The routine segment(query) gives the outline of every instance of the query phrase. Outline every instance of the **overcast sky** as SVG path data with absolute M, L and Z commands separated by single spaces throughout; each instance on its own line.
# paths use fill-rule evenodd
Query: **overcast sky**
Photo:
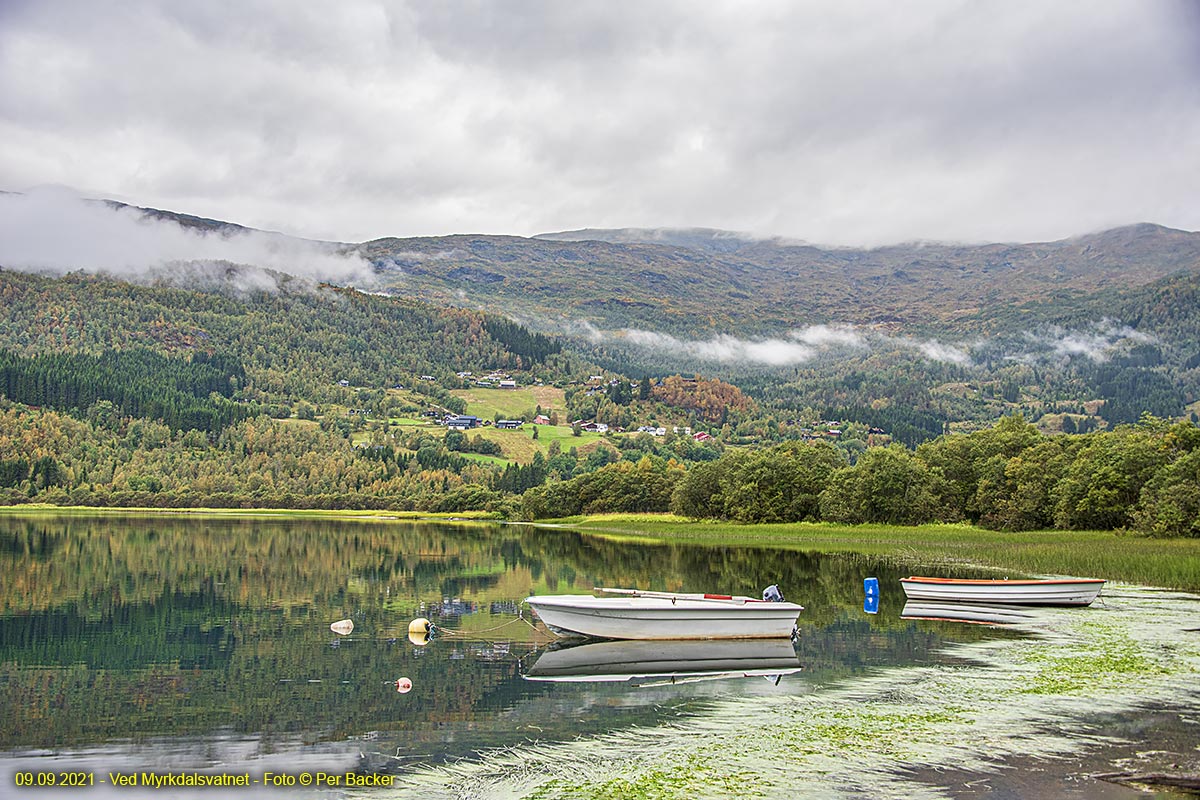
M 0 190 L 60 184 L 81 192 L 315 238 L 355 241 L 378 237 L 473 232 L 527 234 L 583 227 L 707 226 L 842 244 L 875 244 L 914 239 L 1041 241 L 1139 221 L 1200 230 L 1200 3 L 1151 0 L 896 2 L 562 2 L 206 0 L 0 0 Z

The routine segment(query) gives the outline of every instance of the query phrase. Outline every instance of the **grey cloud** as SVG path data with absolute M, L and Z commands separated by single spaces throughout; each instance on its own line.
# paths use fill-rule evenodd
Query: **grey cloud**
M 1186 3 L 1110 0 L 1082 5 L 934 0 L 902 6 L 850 3 L 539 2 L 514 6 L 477 2 L 351 0 L 297 4 L 278 0 L 112 3 L 49 0 L 5 3 L 0 31 L 0 189 L 58 182 L 120 199 L 319 238 L 357 241 L 381 236 L 475 232 L 524 234 L 585 227 L 710 226 L 838 244 L 878 244 L 911 239 L 1002 240 L 1055 238 L 1142 220 L 1200 229 L 1191 177 L 1200 171 L 1200 151 L 1178 145 L 1200 138 L 1197 18 Z

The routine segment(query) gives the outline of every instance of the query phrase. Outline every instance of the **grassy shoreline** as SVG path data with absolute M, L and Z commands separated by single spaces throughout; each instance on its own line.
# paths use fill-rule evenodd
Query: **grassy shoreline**
M 379 510 L 344 510 L 265 508 L 224 508 L 190 507 L 181 508 L 61 506 L 45 504 L 23 504 L 11 506 L 0 506 L 0 516 L 94 516 L 149 515 L 172 516 L 250 517 L 282 519 L 344 519 L 362 521 L 432 521 L 455 522 L 498 522 L 502 519 L 491 511 L 440 512 Z

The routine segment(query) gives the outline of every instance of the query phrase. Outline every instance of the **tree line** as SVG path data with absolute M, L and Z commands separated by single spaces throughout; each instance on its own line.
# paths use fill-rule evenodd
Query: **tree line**
M 123 351 L 109 351 L 94 355 L 85 353 L 45 353 L 26 358 L 0 348 L 0 394 L 16 402 L 65 410 L 86 410 L 100 401 L 109 401 L 122 415 L 160 420 L 176 430 L 199 430 L 214 433 L 249 414 L 248 410 L 230 401 L 233 394 L 245 381 L 245 371 L 236 359 L 221 353 L 198 352 L 190 357 L 168 358 L 143 347 Z
M 1140 422 L 1086 435 L 1047 436 L 1018 416 L 1005 417 L 992 428 L 969 434 L 944 435 L 912 449 L 899 444 L 866 449 L 852 465 L 830 442 L 789 442 L 759 450 L 729 449 L 716 461 L 695 464 L 686 470 L 674 462 L 646 458 L 634 465 L 622 462 L 573 479 L 536 488 L 524 494 L 522 510 L 531 519 L 613 511 L 669 511 L 694 519 L 714 519 L 745 523 L 781 523 L 803 521 L 913 525 L 938 522 L 967 522 L 998 530 L 1072 529 L 1131 530 L 1155 536 L 1200 536 L 1200 428 L 1190 422 L 1169 423 L 1145 414 Z
M 828 443 L 790 443 L 758 451 L 730 451 L 716 462 L 694 466 L 672 491 L 670 509 L 682 516 L 752 522 L 817 521 L 911 525 L 934 522 L 969 522 L 997 530 L 1077 529 L 1127 529 L 1160 536 L 1200 536 L 1200 428 L 1190 422 L 1169 423 L 1145 414 L 1139 423 L 1084 435 L 1047 436 L 1018 416 L 1006 417 L 989 429 L 969 434 L 943 435 L 912 450 L 898 444 L 868 449 L 850 466 Z
M 475 441 L 456 432 L 436 436 L 427 431 L 354 445 L 333 426 L 255 418 L 233 423 L 210 440 L 201 430 L 177 431 L 160 422 L 117 417 L 101 402 L 83 419 L 0 401 L 0 503 L 47 502 L 63 505 L 366 508 L 443 511 L 488 510 L 509 518 L 537 519 L 607 512 L 672 512 L 685 517 L 749 523 L 816 521 L 910 525 L 934 522 L 968 522 L 998 530 L 1075 529 L 1125 529 L 1160 536 L 1200 536 L 1200 428 L 1190 421 L 1171 423 L 1146 415 L 1138 423 L 1082 435 L 1046 435 L 1018 416 L 1006 417 L 989 429 L 967 434 L 947 434 L 912 449 L 896 443 L 864 449 L 851 464 L 843 450 L 826 441 L 791 441 L 760 449 L 700 446 L 688 437 L 623 436 L 582 451 L 552 443 L 547 456 L 537 451 L 531 463 L 502 466 L 467 458 Z

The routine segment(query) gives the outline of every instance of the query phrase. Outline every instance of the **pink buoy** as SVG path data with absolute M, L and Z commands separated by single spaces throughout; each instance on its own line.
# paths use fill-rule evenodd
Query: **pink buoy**
M 408 693 L 413 687 L 412 681 L 406 677 L 402 677 L 396 680 L 396 688 L 399 693 Z

